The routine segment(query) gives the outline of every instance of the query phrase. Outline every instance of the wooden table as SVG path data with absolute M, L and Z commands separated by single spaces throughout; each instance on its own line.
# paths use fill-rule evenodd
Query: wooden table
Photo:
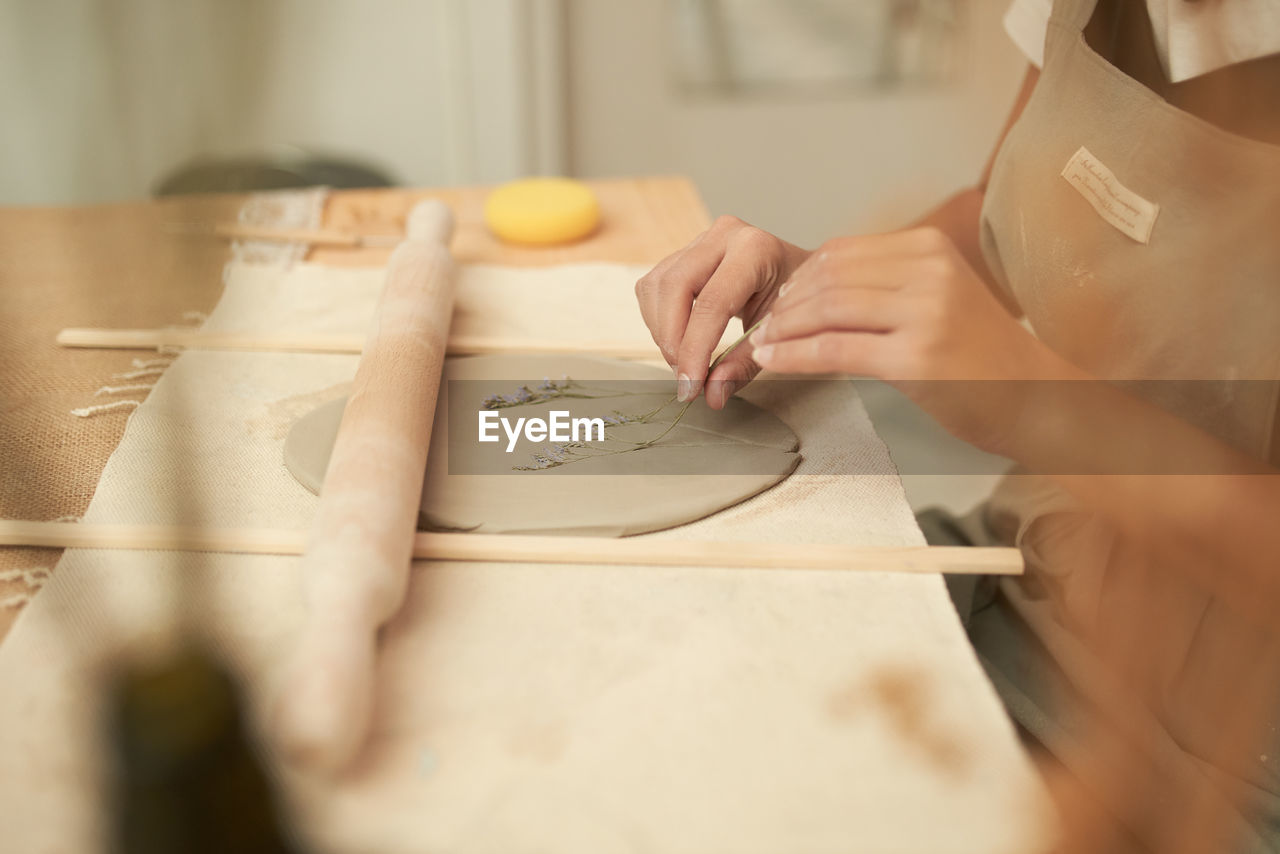
M 723 838 L 729 828 L 746 838 L 757 824 L 805 845 L 805 814 L 857 825 L 847 831 L 885 841 L 928 836 L 937 850 L 1026 851 L 1039 805 L 1013 736 L 948 610 L 940 583 L 927 593 L 935 622 L 915 620 L 919 599 L 887 591 L 901 612 L 891 621 L 880 611 L 849 616 L 877 600 L 795 575 L 645 571 L 603 577 L 589 567 L 555 572 L 559 589 L 529 572 L 508 576 L 500 565 L 501 582 L 492 589 L 536 630 L 539 641 L 561 644 L 548 653 L 535 643 L 495 649 L 499 661 L 524 653 L 532 666 L 568 669 L 563 662 L 581 656 L 576 672 L 592 676 L 625 665 L 614 677 L 631 687 L 608 704 L 586 709 L 581 743 L 610 749 L 583 753 L 644 774 L 623 780 L 629 808 L 655 792 L 677 792 L 667 826 L 684 838 Z M 246 197 L 226 195 L 86 208 L 0 210 L 0 513 L 9 518 L 48 519 L 83 513 L 128 419 L 119 413 L 78 420 L 68 411 L 95 402 L 94 391 L 130 369 L 137 353 L 61 350 L 54 345 L 55 332 L 66 326 L 149 327 L 181 322 L 183 311 L 209 311 L 218 300 L 228 246 L 213 239 L 167 234 L 165 224 L 231 222 Z M 708 224 L 707 212 L 689 182 L 673 178 L 597 182 L 606 225 L 597 237 L 568 248 L 541 251 L 500 246 L 485 231 L 480 217 L 484 188 L 334 192 L 325 209 L 323 226 L 366 234 L 400 234 L 405 214 L 416 201 L 433 196 L 452 204 L 459 220 L 453 250 L 458 261 L 537 265 L 591 260 L 651 263 L 681 247 Z M 551 764 L 570 751 L 570 721 L 549 720 L 517 733 L 504 760 Z M 930 715 L 950 705 L 951 724 L 979 732 L 981 749 L 962 756 L 934 737 Z M 441 629 L 444 621 L 418 622 L 425 601 L 453 615 L 476 611 L 442 602 L 438 594 L 470 595 L 465 584 L 432 588 L 445 575 L 437 570 L 424 585 L 409 624 Z M 387 249 L 313 250 L 310 259 L 334 265 L 381 265 Z M 0 549 L 0 568 L 56 565 L 57 550 Z M 627 649 L 643 666 L 624 658 L 593 660 L 593 638 L 604 645 L 638 628 L 640 639 Z M 564 590 L 576 591 L 591 624 L 577 633 L 563 631 Z M 15 757 L 31 749 L 25 729 L 0 727 Z M 756 806 L 736 816 L 723 791 L 753 795 Z M 885 669 L 860 660 L 862 655 L 891 659 L 905 651 L 920 657 Z M 415 673 L 422 665 L 422 649 L 404 646 L 399 661 Z M 690 765 L 687 756 L 714 740 L 722 749 Z M 651 622 L 636 621 L 634 607 L 648 601 Z M 3 649 L 14 654 L 28 637 L 19 631 Z M 0 635 L 7 632 L 15 612 L 0 613 Z M 474 652 L 476 644 L 458 642 L 441 650 Z M 740 617 L 769 631 L 742 633 Z M 815 773 L 830 756 L 848 765 L 826 765 L 827 778 Z M 672 602 L 692 611 L 669 621 Z M 651 753 L 667 760 L 657 769 L 642 761 Z M 776 720 L 800 722 L 794 732 L 774 727 Z M 898 804 L 897 815 L 884 815 L 881 802 Z M 521 802 L 511 802 L 508 817 L 520 817 Z M 746 685 L 748 699 L 724 689 Z M 470 584 L 474 572 L 448 576 Z M 786 764 L 760 763 L 763 754 Z
M 233 222 L 247 196 L 214 195 L 76 208 L 0 208 L 0 492 L 0 518 L 48 520 L 84 513 L 106 461 L 124 433 L 127 411 L 80 420 L 69 411 L 104 401 L 94 393 L 104 385 L 128 383 L 112 376 L 130 372 L 139 353 L 64 349 L 54 345 L 55 333 L 68 326 L 157 327 L 183 322 L 184 312 L 211 310 L 221 294 L 221 271 L 230 254 L 225 240 L 173 234 L 171 224 Z M 542 265 L 582 261 L 653 263 L 682 246 L 708 226 L 709 218 L 695 188 L 686 179 L 673 177 L 594 181 L 605 224 L 596 236 L 567 247 L 551 249 L 517 248 L 498 243 L 484 228 L 482 210 L 488 188 L 358 190 L 333 192 L 325 206 L 323 226 L 365 234 L 402 234 L 406 212 L 419 200 L 438 197 L 453 206 L 458 222 L 452 249 L 458 262 Z M 316 248 L 307 258 L 333 265 L 380 266 L 391 250 Z M 55 567 L 60 549 L 0 549 L 0 569 Z M 0 609 L 0 638 L 6 634 L 19 609 Z M 0 601 L 22 590 L 21 582 L 0 582 Z

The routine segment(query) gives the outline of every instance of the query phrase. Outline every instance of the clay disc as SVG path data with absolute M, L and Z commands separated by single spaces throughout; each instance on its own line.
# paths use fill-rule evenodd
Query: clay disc
M 442 380 L 421 505 L 421 527 L 431 530 L 621 536 L 678 526 L 712 514 L 762 492 L 789 475 L 800 461 L 797 437 L 779 418 L 736 397 L 718 413 L 698 399 L 676 426 L 649 447 L 643 445 L 666 431 L 682 405 L 669 404 L 673 384 L 669 371 L 638 364 L 574 356 L 501 356 L 448 359 Z M 605 440 L 558 452 L 549 443 L 531 443 L 521 438 L 513 452 L 507 453 L 508 438 L 500 428 L 498 443 L 478 442 L 478 413 L 490 409 L 513 422 L 519 417 L 549 419 L 551 410 L 569 411 L 573 417 L 621 420 L 658 411 L 642 423 L 609 424 Z M 296 422 L 285 441 L 284 460 L 291 473 L 306 488 L 318 494 L 346 400 L 328 402 Z M 493 395 L 516 399 L 521 386 L 531 391 L 534 401 L 492 409 Z M 563 389 L 565 394 L 545 400 L 550 386 Z

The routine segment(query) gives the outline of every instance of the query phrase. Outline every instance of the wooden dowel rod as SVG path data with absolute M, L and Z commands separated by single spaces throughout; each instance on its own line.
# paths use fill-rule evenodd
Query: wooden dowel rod
M 393 247 L 403 239 L 401 235 L 364 235 L 329 229 L 274 228 L 239 224 L 172 224 L 167 230 L 178 234 L 213 237 L 236 240 L 253 240 L 271 242 L 294 242 L 312 245 L 353 248 L 378 246 Z
M 172 348 L 200 350 L 353 354 L 361 353 L 365 343 L 364 335 L 332 333 L 225 333 L 178 329 L 137 329 L 65 328 L 58 333 L 56 342 L 63 347 L 101 349 L 145 349 Z M 564 341 L 528 338 L 455 335 L 448 338 L 449 355 L 482 355 L 504 353 L 557 354 L 587 354 L 633 361 L 661 360 L 661 356 L 654 345 L 593 341 Z
M 415 558 L 469 562 L 638 565 L 679 567 L 867 571 L 924 574 L 1020 575 L 1023 571 L 1022 555 L 1017 549 L 944 547 L 858 547 L 835 544 L 794 544 L 759 542 L 684 541 L 636 537 L 618 539 L 602 538 L 419 533 L 415 542 Z
M 198 330 L 157 328 L 149 329 L 66 328 L 57 333 L 56 342 L 62 347 L 98 349 L 156 349 L 164 347 L 193 349 L 248 351 L 269 351 L 359 354 L 364 346 L 366 336 L 359 334 L 317 333 L 294 334 L 286 333 L 234 333 L 203 332 Z
M 213 552 L 260 555 L 301 555 L 305 546 L 307 530 L 225 528 L 154 525 L 117 525 L 88 523 L 0 520 L 0 546 L 15 546 L 41 548 L 74 548 L 120 550 Z
M 277 242 L 296 242 L 321 245 L 355 247 L 360 245 L 361 237 L 355 234 L 333 230 L 286 228 L 271 228 L 233 224 L 217 224 L 212 227 L 212 234 L 220 238 Z M 391 238 L 393 245 L 402 238 L 397 236 Z
M 642 536 L 619 539 L 587 537 L 557 537 L 418 532 L 414 540 L 413 555 L 416 560 L 432 561 L 651 566 L 797 570 L 869 571 L 926 574 L 958 574 L 1021 575 L 1024 563 L 1018 549 L 949 547 L 859 547 L 835 544 L 790 544 L 732 541 L 675 541 Z M 264 555 L 300 555 L 305 548 L 306 531 L 285 530 L 116 525 L 0 520 L 0 546 L 213 552 Z

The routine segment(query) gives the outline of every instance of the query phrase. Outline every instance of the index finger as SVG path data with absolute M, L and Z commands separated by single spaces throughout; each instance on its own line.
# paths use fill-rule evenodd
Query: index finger
M 677 396 L 683 401 L 691 400 L 701 393 L 707 375 L 712 353 L 723 336 L 730 320 L 741 312 L 749 300 L 770 282 L 771 272 L 761 267 L 765 254 L 749 244 L 756 239 L 752 232 L 744 232 L 732 239 L 723 259 L 694 301 L 679 348 Z
M 679 349 L 695 299 L 704 288 L 722 260 L 724 252 L 724 241 L 705 234 L 688 247 L 665 260 L 637 284 L 637 294 L 640 300 L 642 315 L 669 366 L 676 367 Z

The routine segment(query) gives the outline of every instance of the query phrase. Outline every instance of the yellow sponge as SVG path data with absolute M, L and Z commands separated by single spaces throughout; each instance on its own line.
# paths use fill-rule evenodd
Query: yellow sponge
M 600 221 L 599 205 L 592 190 L 585 183 L 565 178 L 531 178 L 508 183 L 497 188 L 488 197 L 485 207 L 485 220 L 490 230 L 500 239 L 510 243 L 540 246 L 566 243 L 583 238 L 595 231 Z

